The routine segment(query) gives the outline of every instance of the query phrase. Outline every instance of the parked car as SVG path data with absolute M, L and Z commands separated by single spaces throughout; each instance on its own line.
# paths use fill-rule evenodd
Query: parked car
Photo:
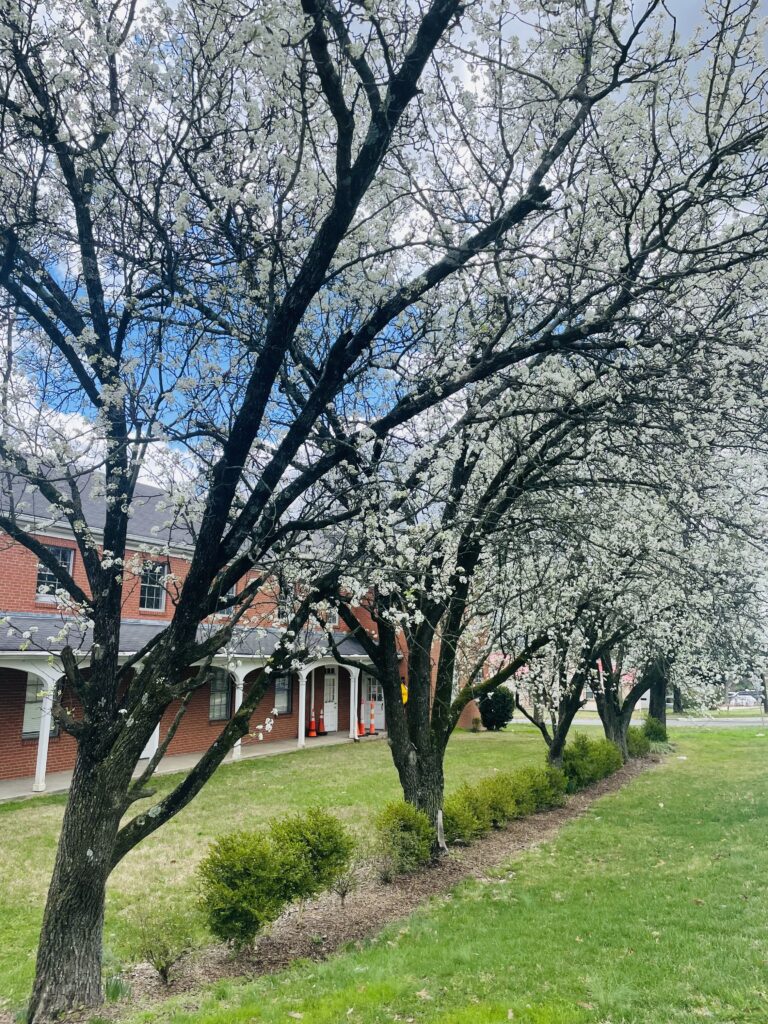
M 744 707 L 753 707 L 759 704 L 759 700 L 752 691 L 736 691 L 728 694 L 728 702 L 729 706 Z

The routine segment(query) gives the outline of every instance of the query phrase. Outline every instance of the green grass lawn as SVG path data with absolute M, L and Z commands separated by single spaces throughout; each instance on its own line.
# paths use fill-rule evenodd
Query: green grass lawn
M 451 1024 L 685 1024 L 764 1024 L 768 1019 L 768 771 L 768 739 L 756 729 L 705 731 L 686 729 L 672 735 L 678 749 L 663 766 L 642 775 L 618 793 L 598 801 L 586 816 L 567 825 L 557 839 L 524 855 L 487 881 L 464 883 L 450 898 L 438 900 L 361 948 L 349 950 L 321 964 L 301 963 L 284 972 L 247 983 L 219 982 L 193 1011 L 187 995 L 133 1021 L 180 1024 L 285 1024 L 299 1018 L 306 1024 L 379 1024 L 391 1021 Z M 519 732 L 490 749 L 490 760 L 523 740 Z M 462 737 L 452 751 L 454 773 L 471 740 Z
M 387 744 L 378 742 L 322 748 L 244 761 L 223 767 L 191 805 L 126 858 L 113 875 L 109 889 L 105 936 L 106 962 L 117 964 L 131 960 L 137 924 L 148 912 L 161 916 L 176 904 L 188 920 L 183 924 L 202 942 L 210 941 L 203 930 L 194 905 L 194 871 L 212 837 L 227 830 L 258 827 L 269 819 L 318 803 L 329 808 L 361 834 L 371 831 L 366 822 L 385 803 L 401 793 Z M 0 1009 L 22 1006 L 32 981 L 36 942 L 65 799 L 62 795 L 0 805 Z M 503 734 L 456 734 L 449 745 L 446 762 L 447 788 L 454 788 L 464 779 L 477 779 L 494 769 L 542 760 L 545 751 L 539 735 L 517 730 Z M 158 790 L 167 790 L 172 785 L 173 775 L 158 779 Z

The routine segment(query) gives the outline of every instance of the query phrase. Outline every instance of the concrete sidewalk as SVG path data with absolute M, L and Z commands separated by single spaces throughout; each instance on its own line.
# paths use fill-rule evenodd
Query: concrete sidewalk
M 72 779 L 72 771 L 49 773 L 46 777 L 46 790 L 41 793 L 32 793 L 33 776 L 16 779 L 0 781 L 0 803 L 16 800 L 54 795 L 67 792 Z M 304 748 L 298 748 L 295 739 L 244 745 L 239 760 L 290 753 L 298 753 L 320 747 L 337 745 L 355 742 L 345 734 L 331 734 L 326 736 L 308 739 Z M 161 761 L 154 774 L 159 775 L 188 772 L 197 762 L 204 752 L 199 752 L 192 754 L 166 756 Z M 385 737 L 387 733 L 380 733 L 375 736 L 365 736 L 358 742 L 371 742 Z M 133 776 L 139 776 L 146 765 L 146 761 L 141 761 Z M 234 763 L 231 751 L 224 759 L 223 764 Z

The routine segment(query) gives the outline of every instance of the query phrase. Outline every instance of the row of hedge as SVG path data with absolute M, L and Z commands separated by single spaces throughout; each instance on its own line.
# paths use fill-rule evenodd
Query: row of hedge
M 623 764 L 619 748 L 607 739 L 593 740 L 580 733 L 565 749 L 562 769 L 549 766 L 541 768 L 527 767 L 511 772 L 501 772 L 472 784 L 465 783 L 444 801 L 443 824 L 446 842 L 468 844 L 495 828 L 501 828 L 511 820 L 563 805 L 567 792 L 574 792 L 612 774 Z M 431 822 L 426 814 L 403 800 L 387 804 L 376 820 L 378 842 L 385 864 L 385 873 L 395 875 L 411 872 L 429 863 L 433 855 L 435 835 Z M 650 750 L 647 738 L 638 730 L 631 730 L 631 756 L 642 756 Z
M 199 867 L 200 903 L 212 934 L 239 947 L 250 944 L 263 927 L 276 919 L 287 905 L 331 888 L 348 872 L 355 842 L 339 820 L 318 807 L 274 823 L 265 831 L 241 831 L 218 837 Z M 524 767 L 511 772 L 501 772 L 472 784 L 464 783 L 444 801 L 443 816 L 445 839 L 449 844 L 468 843 L 512 820 L 564 805 L 567 792 L 574 792 L 607 777 L 623 764 L 617 745 L 605 740 L 592 740 L 581 733 L 565 748 L 562 767 Z M 426 814 L 403 800 L 387 804 L 376 819 L 377 852 L 382 878 L 405 874 L 429 863 L 435 852 L 435 830 Z M 639 729 L 629 729 L 628 744 L 631 756 L 643 756 L 651 750 L 648 737 Z

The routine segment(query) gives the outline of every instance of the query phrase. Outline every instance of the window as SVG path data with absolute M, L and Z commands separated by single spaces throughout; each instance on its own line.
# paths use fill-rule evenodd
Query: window
M 140 598 L 140 610 L 163 611 L 165 606 L 165 579 L 167 575 L 167 565 L 164 563 L 146 562 L 141 575 Z
M 275 677 L 275 697 L 274 706 L 278 714 L 290 714 L 292 711 L 292 687 L 290 677 L 287 675 Z
M 367 700 L 382 703 L 384 702 L 383 688 L 380 681 L 375 677 L 366 673 L 363 678 L 364 682 L 365 691 L 367 691 Z
M 38 563 L 36 588 L 37 592 L 37 599 L 43 601 L 55 601 L 55 590 L 60 588 L 60 584 L 53 572 L 45 565 Z M 68 573 L 72 573 L 74 554 L 74 548 L 52 545 L 44 545 L 47 549 Z M 42 588 L 46 588 L 45 592 L 40 593 Z
M 221 603 L 228 602 L 232 599 L 237 596 L 237 584 L 233 584 L 227 591 L 220 592 L 219 596 L 219 600 Z M 228 609 L 232 606 L 228 605 Z
M 337 699 L 337 674 L 335 666 L 326 666 L 324 674 L 324 700 L 328 703 L 335 703 Z
M 287 622 L 292 617 L 294 600 L 293 599 L 293 593 L 281 585 L 278 595 L 276 612 L 278 621 L 283 621 Z
M 27 738 L 39 737 L 45 686 L 44 682 L 39 678 L 32 676 L 27 679 L 22 729 L 22 737 Z M 50 735 L 56 735 L 57 731 L 56 724 L 51 720 Z
M 333 628 L 339 626 L 339 613 L 337 608 L 333 607 L 330 607 L 325 610 L 324 615 L 325 623 L 327 627 Z
M 231 715 L 231 700 L 232 688 L 229 674 L 223 669 L 215 669 L 212 674 L 210 684 L 209 717 L 210 721 L 223 721 L 229 719 Z

